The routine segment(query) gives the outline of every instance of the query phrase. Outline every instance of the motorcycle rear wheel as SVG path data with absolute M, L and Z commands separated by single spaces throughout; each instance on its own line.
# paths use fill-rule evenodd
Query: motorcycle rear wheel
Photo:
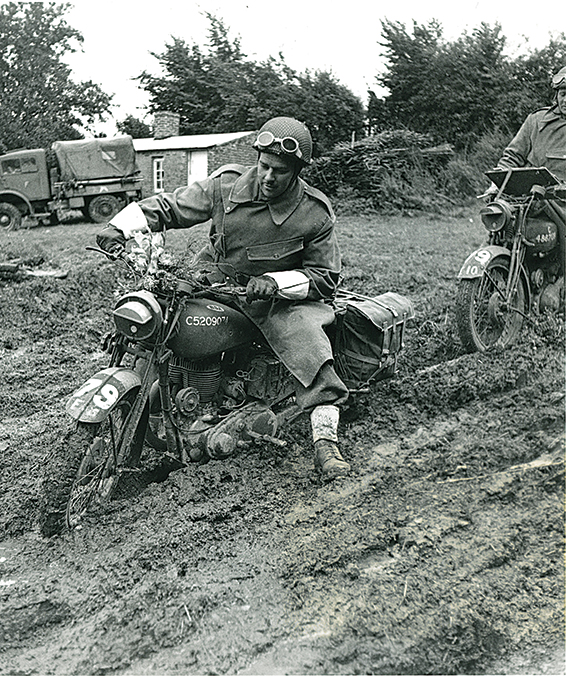
M 509 260 L 504 258 L 496 258 L 489 263 L 483 276 L 478 278 L 460 280 L 456 302 L 456 322 L 461 342 L 465 349 L 470 352 L 506 347 L 514 342 L 520 333 L 525 315 L 528 309 L 527 292 L 523 278 L 519 277 L 517 287 L 509 304 L 505 302 L 504 296 L 509 274 Z
M 52 453 L 45 466 L 39 515 L 40 532 L 47 537 L 60 533 L 66 526 L 71 529 L 76 527 L 93 503 L 103 504 L 113 497 L 128 470 L 139 466 L 147 417 L 143 417 L 118 468 L 115 449 L 119 448 L 127 420 L 135 399 L 133 395 L 125 398 L 111 414 L 102 423 L 91 423 L 77 422 L 67 435 L 61 452 Z

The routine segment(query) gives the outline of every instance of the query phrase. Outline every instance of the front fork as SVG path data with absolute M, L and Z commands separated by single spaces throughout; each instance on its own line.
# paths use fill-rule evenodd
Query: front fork
M 169 380 L 169 365 L 172 354 L 170 350 L 166 349 L 164 353 L 158 358 L 158 375 L 160 402 L 168 453 L 171 454 L 184 464 L 189 464 L 190 460 L 182 443 L 179 438 L 176 427 L 173 421 L 172 401 Z
M 123 366 L 111 366 L 96 373 L 72 394 L 66 405 L 66 411 L 75 420 L 87 423 L 100 423 L 111 416 L 113 412 L 132 391 L 136 391 L 134 402 L 123 429 L 123 433 L 120 439 L 113 440 L 113 454 L 118 465 L 128 451 L 144 415 L 145 410 L 149 405 L 150 390 L 155 378 L 156 366 L 159 379 L 164 423 L 166 431 L 167 449 L 170 454 L 182 461 L 181 447 L 171 418 L 171 402 L 169 391 L 168 371 L 171 354 L 170 350 L 159 347 L 149 353 L 148 358 L 137 361 L 143 365 L 141 369 L 134 369 Z M 113 354 L 110 364 L 114 364 L 121 359 Z
M 531 292 L 530 281 L 524 268 L 525 248 L 520 235 L 515 238 L 512 250 L 498 245 L 489 244 L 473 252 L 467 257 L 458 274 L 458 279 L 472 279 L 477 278 L 489 281 L 503 302 L 509 307 L 523 316 L 527 315 L 513 306 L 513 295 L 518 285 L 520 276 L 524 280 L 527 297 L 527 308 L 531 303 Z M 509 272 L 505 289 L 500 288 L 489 272 L 491 262 L 497 258 L 503 258 L 508 260 Z

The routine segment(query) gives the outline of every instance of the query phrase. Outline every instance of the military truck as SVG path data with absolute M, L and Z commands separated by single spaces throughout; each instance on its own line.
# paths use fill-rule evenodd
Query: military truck
M 99 223 L 108 221 L 127 204 L 141 198 L 142 177 L 137 167 L 134 147 L 131 136 L 54 142 L 49 154 L 45 149 L 15 150 L 0 156 L 0 228 L 7 230 L 17 230 L 25 220 L 30 224 L 55 224 L 72 210 L 80 210 L 87 220 Z

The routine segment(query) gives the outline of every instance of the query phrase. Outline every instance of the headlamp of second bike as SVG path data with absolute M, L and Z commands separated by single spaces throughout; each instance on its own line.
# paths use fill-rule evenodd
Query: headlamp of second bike
M 508 204 L 501 200 L 497 200 L 492 202 L 480 211 L 480 217 L 483 224 L 486 229 L 491 232 L 497 232 L 501 230 L 509 224 L 513 218 L 513 214 Z
M 161 307 L 154 296 L 148 291 L 143 290 L 127 294 L 119 299 L 113 312 L 114 322 L 119 332 L 131 339 L 137 341 L 147 340 L 156 336 L 163 323 L 163 317 Z

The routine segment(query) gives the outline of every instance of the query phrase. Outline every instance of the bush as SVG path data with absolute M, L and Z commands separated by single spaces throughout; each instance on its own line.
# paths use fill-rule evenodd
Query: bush
M 437 210 L 455 201 L 442 189 L 453 190 L 454 185 L 459 184 L 458 197 L 462 197 L 467 189 L 469 196 L 476 194 L 475 186 L 468 185 L 470 181 L 455 180 L 454 169 L 449 169 L 453 152 L 450 146 L 434 147 L 432 137 L 409 130 L 389 130 L 369 137 L 352 145 L 340 144 L 333 151 L 317 160 L 305 173 L 306 180 L 339 202 L 345 196 L 349 205 L 356 199 L 369 210 L 401 212 L 409 210 Z
M 368 211 L 403 212 L 416 210 L 437 212 L 448 207 L 465 207 L 490 185 L 483 173 L 496 165 L 510 138 L 501 131 L 488 132 L 477 142 L 472 151 L 455 154 L 449 145 L 434 147 L 432 136 L 402 129 L 385 131 L 352 144 L 339 144 L 328 154 L 318 159 L 304 173 L 306 180 L 333 198 L 337 211 L 359 212 Z

